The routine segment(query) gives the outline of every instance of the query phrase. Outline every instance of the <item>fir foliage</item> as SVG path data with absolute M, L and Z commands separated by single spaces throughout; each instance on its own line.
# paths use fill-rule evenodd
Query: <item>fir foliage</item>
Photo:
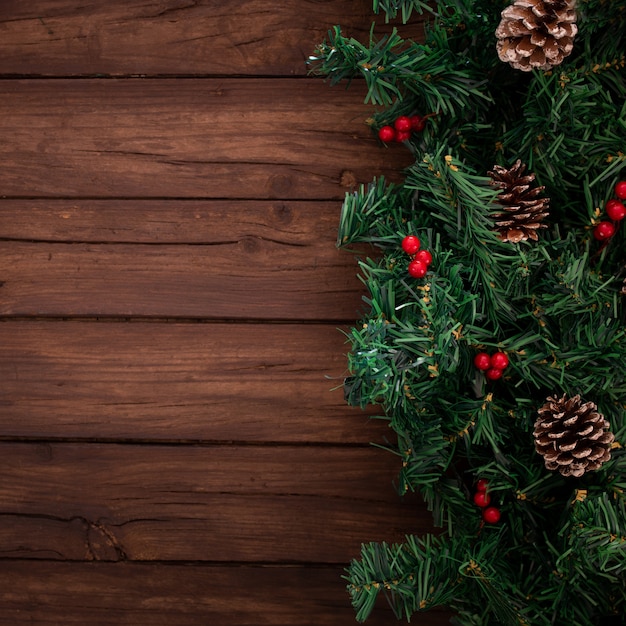
M 361 78 L 368 85 L 367 101 L 376 107 L 371 122 L 373 133 L 402 115 L 429 115 L 426 128 L 403 144 L 415 156 L 402 185 L 389 184 L 381 177 L 346 195 L 340 218 L 338 246 L 371 245 L 369 255 L 359 259 L 360 276 L 368 290 L 363 318 L 347 335 L 351 346 L 344 389 L 347 402 L 358 406 L 377 405 L 397 438 L 390 450 L 399 457 L 399 492 L 420 491 L 441 530 L 423 537 L 408 536 L 403 544 L 367 543 L 347 571 L 348 588 L 359 621 L 366 619 L 383 593 L 400 619 L 440 605 L 454 610 L 456 625 L 592 626 L 626 621 L 626 390 L 625 234 L 623 226 L 607 243 L 594 240 L 593 230 L 618 180 L 626 178 L 626 0 L 579 0 L 574 52 L 552 72 L 520 72 L 497 59 L 494 32 L 506 3 L 501 0 L 456 0 L 428 3 L 417 0 L 373 0 L 373 10 L 399 22 L 426 16 L 424 39 L 419 43 L 401 38 L 402 23 L 389 35 L 360 43 L 334 27 L 309 60 L 313 71 L 336 83 Z M 566 394 L 594 402 L 610 424 L 616 442 L 611 461 L 575 480 L 547 470 L 533 445 L 533 424 L 547 396 Z M 502 210 L 487 172 L 496 164 L 509 167 L 520 158 L 550 199 L 550 215 L 538 241 L 502 242 L 494 226 L 494 216 Z M 434 258 L 425 279 L 412 279 L 407 272 L 410 257 L 401 249 L 402 238 L 413 233 Z M 477 351 L 504 351 L 511 361 L 502 380 L 490 383 L 472 362 Z M 487 479 L 491 498 L 503 515 L 497 524 L 484 523 L 472 499 L 477 479 Z

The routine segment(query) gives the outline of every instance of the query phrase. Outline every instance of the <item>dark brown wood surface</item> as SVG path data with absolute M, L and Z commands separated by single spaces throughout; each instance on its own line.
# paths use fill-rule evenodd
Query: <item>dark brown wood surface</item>
M 410 157 L 401 146 L 379 146 L 366 122 L 372 110 L 358 81 L 348 91 L 307 75 L 306 58 L 334 24 L 341 23 L 347 34 L 366 40 L 372 17 L 370 0 L 293 0 L 270 4 L 254 0 L 101 0 L 84 4 L 70 0 L 3 1 L 0 10 L 0 625 L 208 625 L 344 626 L 355 622 L 342 574 L 364 541 L 395 541 L 431 530 L 430 515 L 418 498 L 396 496 L 397 456 L 369 444 L 384 444 L 391 431 L 369 411 L 346 407 L 340 386 L 347 368 L 345 332 L 361 315 L 363 290 L 354 256 L 334 247 L 342 196 L 380 174 L 397 180 Z M 396 622 L 382 600 L 370 624 Z M 447 623 L 447 614 L 426 613 L 419 623 L 430 626 Z M 400 30 L 413 35 L 422 27 L 417 22 Z M 391 30 L 379 16 L 379 33 Z
M 196 562 L 192 564 L 76 562 L 37 562 L 35 567 L 29 561 L 5 561 L 0 569 L 0 587 L 12 590 L 3 596 L 3 623 L 17 625 L 37 623 L 53 626 L 83 626 L 90 624 L 113 626 L 135 626 L 139 624 L 166 626 L 205 626 L 215 624 L 246 626 L 269 624 L 280 626 L 333 626 L 355 623 L 351 608 L 346 602 L 341 570 L 333 566 L 297 565 L 272 566 L 237 564 L 227 566 Z M 366 622 L 368 626 L 387 626 L 398 623 L 385 605 L 381 603 L 372 617 Z M 447 622 L 447 617 L 439 613 L 426 613 L 420 616 L 419 626 L 441 626 Z M 59 622 L 56 616 L 64 616 Z
M 368 419 L 362 410 L 345 406 L 340 388 L 346 365 L 344 336 L 332 324 L 175 323 L 131 321 L 5 321 L 0 324 L 0 376 L 3 388 L 0 405 L 3 415 L 1 437 L 26 437 L 39 439 L 86 438 L 114 440 L 227 442 L 234 441 L 298 443 L 366 444 L 381 435 L 380 425 Z
M 256 0 L 145 0 L 141 1 L 115 0 L 81 3 L 70 0 L 3 0 L 0 10 L 0 72 L 9 75 L 46 75 L 55 76 L 78 75 L 222 75 L 301 76 L 307 73 L 306 60 L 331 27 L 340 24 L 347 35 L 367 42 L 373 16 L 370 2 L 361 0 L 284 0 L 272 3 Z M 414 24 L 401 27 L 405 36 L 420 34 L 421 26 L 417 19 Z M 377 33 L 387 32 L 392 28 L 379 16 Z
M 131 79 L 103 79 L 13 80 L 4 82 L 0 91 L 0 156 L 3 166 L 0 172 L 0 188 L 5 196 L 22 197 L 201 198 L 341 199 L 355 185 L 408 164 L 407 153 L 400 148 L 381 149 L 365 121 L 368 110 L 362 102 L 365 91 L 357 85 L 350 91 L 340 88 L 330 89 L 325 82 L 311 78 L 290 79 L 279 78 Z M 343 123 L 338 127 L 334 121 L 339 115 Z
M 287 202 L 248 203 L 240 202 L 173 202 L 169 201 L 102 203 L 52 203 L 42 212 L 40 200 L 32 211 L 33 203 L 6 201 L 0 208 L 0 217 L 16 240 L 3 243 L 6 265 L 2 277 L 0 312 L 6 315 L 127 316 L 225 319 L 351 320 L 359 307 L 362 289 L 355 279 L 355 258 L 335 247 L 338 212 L 337 203 Z
M 381 452 L 370 448 L 221 445 L 174 446 L 59 443 L 0 443 L 0 469 L 3 479 L 0 497 L 4 507 L 0 522 L 0 545 L 14 547 L 1 555 L 22 558 L 76 560 L 185 561 L 342 564 L 358 553 L 362 541 L 401 540 L 407 527 L 422 532 L 428 525 L 415 519 L 416 502 L 408 498 L 402 503 L 389 487 L 394 474 L 392 462 Z M 381 521 L 389 509 L 395 513 L 382 528 Z

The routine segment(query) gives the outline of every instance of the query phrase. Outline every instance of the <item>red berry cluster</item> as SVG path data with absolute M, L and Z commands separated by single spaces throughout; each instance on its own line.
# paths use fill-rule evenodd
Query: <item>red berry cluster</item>
M 502 377 L 504 370 L 509 366 L 509 359 L 505 352 L 496 352 L 491 356 L 485 352 L 479 352 L 474 358 L 474 365 L 480 370 L 485 372 L 485 376 L 490 380 L 497 380 Z
M 432 255 L 429 251 L 420 249 L 421 244 L 418 238 L 413 235 L 407 235 L 402 242 L 402 249 L 413 258 L 408 267 L 408 274 L 414 278 L 421 278 L 425 276 L 432 261 Z
M 473 500 L 476 505 L 482 509 L 482 518 L 486 523 L 495 524 L 500 520 L 501 514 L 499 509 L 494 506 L 489 506 L 491 502 L 491 498 L 488 492 L 488 481 L 484 479 L 480 479 L 476 485 L 476 491 L 473 497 Z
M 422 132 L 425 128 L 428 116 L 424 117 L 417 115 L 411 116 L 399 116 L 394 122 L 393 126 L 390 125 L 382 126 L 378 132 L 378 136 L 381 141 L 388 143 L 393 141 L 400 142 L 409 140 L 413 132 Z
M 618 197 L 608 200 L 605 206 L 605 212 L 611 222 L 604 220 L 598 223 L 594 228 L 593 234 L 596 239 L 600 241 L 605 241 L 611 238 L 616 233 L 616 227 L 613 222 L 619 222 L 626 217 L 626 207 L 621 200 L 626 199 L 626 180 L 618 182 L 615 186 L 614 193 Z

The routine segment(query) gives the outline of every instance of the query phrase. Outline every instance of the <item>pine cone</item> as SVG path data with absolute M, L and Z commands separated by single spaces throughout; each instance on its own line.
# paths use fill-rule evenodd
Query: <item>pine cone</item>
M 547 226 L 541 222 L 548 214 L 549 198 L 536 198 L 545 190 L 543 186 L 530 187 L 535 179 L 535 174 L 523 175 L 526 168 L 519 159 L 510 169 L 496 165 L 488 173 L 492 180 L 491 185 L 502 190 L 498 195 L 498 203 L 504 206 L 504 212 L 495 215 L 497 230 L 502 240 L 514 243 L 531 239 L 535 241 L 538 239 L 537 230 Z
M 582 402 L 579 394 L 569 399 L 564 394 L 562 398 L 548 397 L 546 403 L 538 410 L 539 416 L 534 425 L 535 450 L 544 457 L 545 467 L 550 470 L 557 470 L 564 476 L 581 477 L 585 472 L 596 470 L 605 462 L 610 459 L 614 434 L 608 430 L 610 425 L 603 415 L 597 412 L 597 406 L 592 402 Z
M 514 0 L 513 4 L 504 9 L 501 14 L 502 18 L 496 30 L 498 56 L 501 60 L 522 71 L 529 71 L 533 69 L 548 70 L 559 65 L 573 50 L 573 38 L 577 34 L 575 0 Z

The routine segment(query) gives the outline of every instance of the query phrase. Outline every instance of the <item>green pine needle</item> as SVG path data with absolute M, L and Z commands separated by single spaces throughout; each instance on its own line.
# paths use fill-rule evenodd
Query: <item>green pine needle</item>
M 403 544 L 367 543 L 347 571 L 348 589 L 359 621 L 366 620 L 382 593 L 400 619 L 439 606 L 455 611 L 455 623 L 465 625 L 598 626 L 608 619 L 626 620 L 626 318 L 624 286 L 626 275 L 626 229 L 621 223 L 611 240 L 599 243 L 592 235 L 617 182 L 626 178 L 626 0 L 577 0 L 578 26 L 573 53 L 552 71 L 519 72 L 497 58 L 494 33 L 506 0 L 456 0 L 427 4 L 418 0 L 373 0 L 374 11 L 404 22 L 422 13 L 427 19 L 423 40 L 418 43 L 402 38 L 401 26 L 379 39 L 372 30 L 366 44 L 347 37 L 335 26 L 310 58 L 311 72 L 326 76 L 332 84 L 361 80 L 367 85 L 367 101 L 379 107 L 372 115 L 374 131 L 403 115 L 428 115 L 426 127 L 404 144 L 415 158 L 401 185 L 391 185 L 381 177 L 345 196 L 338 231 L 338 244 L 357 254 L 360 277 L 367 290 L 362 318 L 346 336 L 350 345 L 344 389 L 347 402 L 358 406 L 377 405 L 397 438 L 386 447 L 399 458 L 398 492 L 419 491 L 431 512 L 439 535 L 408 536 Z M 533 430 L 538 410 L 548 397 L 566 395 L 595 403 L 616 438 L 610 461 L 576 480 L 548 470 L 534 447 Z M 510 166 L 520 158 L 549 202 L 549 214 L 533 241 L 502 242 L 496 222 L 503 219 L 503 200 L 488 173 L 497 165 Z M 400 245 L 407 234 L 416 235 L 434 258 L 424 279 L 412 279 L 407 272 L 410 259 Z M 484 523 L 472 500 L 478 478 L 488 480 L 490 497 L 502 514 L 498 524 Z M 492 382 L 473 364 L 477 352 L 504 352 L 510 360 L 501 380 Z

